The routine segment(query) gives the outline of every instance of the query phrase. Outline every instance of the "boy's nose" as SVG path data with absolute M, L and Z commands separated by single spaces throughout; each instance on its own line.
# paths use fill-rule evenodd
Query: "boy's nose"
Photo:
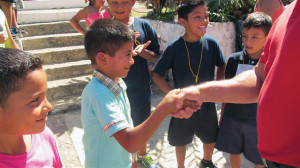
M 129 60 L 130 65 L 133 65 L 134 64 L 134 60 L 132 55 Z
M 52 110 L 52 106 L 48 100 L 47 99 L 46 97 L 44 101 L 45 101 L 45 103 L 43 109 L 47 110 L 47 112 L 50 112 Z

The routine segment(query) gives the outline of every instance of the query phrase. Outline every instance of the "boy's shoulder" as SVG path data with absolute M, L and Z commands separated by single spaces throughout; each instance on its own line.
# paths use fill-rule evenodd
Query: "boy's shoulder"
M 168 47 L 177 47 L 183 45 L 184 45 L 182 36 L 179 37 L 171 41 L 168 45 Z
M 107 91 L 107 87 L 100 82 L 96 79 L 93 77 L 85 87 L 82 93 L 83 98 L 85 97 L 89 98 L 93 98 L 98 96 L 105 95 Z
M 203 40 L 209 42 L 209 44 L 212 43 L 219 45 L 219 42 L 213 37 L 209 35 L 205 34 L 203 37 Z
M 151 24 L 148 20 L 140 18 L 134 17 L 134 22 L 138 24 L 142 24 L 151 25 Z
M 243 57 L 244 52 L 242 51 L 238 52 L 236 52 L 230 55 L 229 58 L 229 59 L 238 60 L 239 60 L 242 55 Z

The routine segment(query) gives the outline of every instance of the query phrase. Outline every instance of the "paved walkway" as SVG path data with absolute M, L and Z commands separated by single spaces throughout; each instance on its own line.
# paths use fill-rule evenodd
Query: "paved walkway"
M 80 120 L 80 110 L 76 111 L 71 111 L 65 114 L 49 115 L 48 120 L 48 125 L 56 135 L 60 150 L 61 156 L 62 156 L 65 167 L 75 168 L 76 167 L 83 167 L 84 161 L 84 155 L 82 141 L 83 129 Z M 167 134 L 169 122 L 170 118 L 169 117 L 164 120 L 162 124 L 158 130 L 148 142 L 148 148 L 149 152 L 153 158 L 158 162 L 161 168 L 177 168 L 176 157 L 174 148 L 168 144 L 167 138 Z M 199 162 L 203 155 L 202 144 L 199 138 L 194 138 L 193 143 L 188 146 L 187 149 L 186 161 L 185 164 L 186 168 L 194 168 L 199 167 Z M 219 167 L 230 167 L 229 162 L 229 155 L 219 151 L 215 150 L 213 156 L 213 161 L 218 164 Z M 160 92 L 155 92 L 152 103 L 154 107 L 159 103 L 164 95 Z M 243 158 L 242 163 L 244 168 L 256 167 L 251 163 Z M 139 166 L 139 168 L 143 166 Z

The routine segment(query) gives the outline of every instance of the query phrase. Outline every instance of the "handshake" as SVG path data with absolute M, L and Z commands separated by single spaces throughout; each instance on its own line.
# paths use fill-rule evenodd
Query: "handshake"
M 197 88 L 192 86 L 187 88 L 181 89 L 175 89 L 169 92 L 164 98 L 158 106 L 162 106 L 167 115 L 178 118 L 187 118 L 191 117 L 193 113 L 200 109 L 201 107 L 202 102 L 200 100 L 200 96 L 199 92 Z

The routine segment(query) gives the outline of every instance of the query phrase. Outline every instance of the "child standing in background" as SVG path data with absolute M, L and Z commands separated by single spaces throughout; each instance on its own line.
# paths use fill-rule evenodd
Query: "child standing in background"
M 241 168 L 241 152 L 245 157 L 245 158 L 254 163 L 257 168 L 262 168 L 263 164 L 262 159 L 258 151 L 257 146 L 258 141 L 257 138 L 257 124 L 256 119 L 257 107 L 257 103 L 247 104 L 237 104 L 227 103 L 222 105 L 221 120 L 220 129 L 216 143 L 216 147 L 218 150 L 230 153 L 230 158 L 231 168 Z M 242 34 L 242 38 L 245 49 L 244 51 L 238 52 L 233 54 L 229 57 L 225 73 L 225 78 L 228 79 L 232 78 L 242 72 L 253 68 L 257 63 L 263 51 L 265 42 L 272 24 L 271 18 L 267 14 L 255 12 L 249 15 L 245 20 L 243 24 Z
M 89 0 L 89 5 L 80 10 L 71 18 L 70 22 L 74 29 L 78 31 L 80 33 L 84 35 L 85 34 L 85 30 L 79 25 L 80 20 L 85 19 L 87 27 L 89 27 L 95 20 L 100 19 L 110 19 L 111 17 L 111 15 L 108 8 L 105 5 L 104 7 L 105 0 Z
M 225 62 L 225 58 L 221 51 L 218 43 L 213 37 L 206 35 L 206 30 L 209 22 L 207 6 L 206 2 L 203 0 L 192 0 L 184 2 L 178 9 L 178 16 L 180 24 L 185 28 L 185 34 L 172 42 L 168 46 L 165 50 L 162 56 L 154 67 L 152 75 L 152 79 L 162 91 L 166 94 L 173 89 L 165 79 L 164 76 L 169 69 L 172 69 L 173 79 L 175 88 L 181 88 L 208 81 L 214 80 L 215 76 L 215 67 L 217 66 L 217 71 L 216 79 L 218 80 L 224 78 Z M 172 117 L 169 125 L 168 138 L 170 145 L 175 146 L 178 168 L 184 168 L 185 157 L 186 153 L 186 145 L 192 142 L 194 135 L 198 136 L 203 143 L 203 149 L 204 153 L 203 158 L 200 164 L 200 168 L 215 168 L 216 166 L 212 161 L 212 157 L 218 130 L 218 124 L 215 103 L 203 103 L 201 109 L 194 113 L 192 117 L 188 119 L 179 119 Z

